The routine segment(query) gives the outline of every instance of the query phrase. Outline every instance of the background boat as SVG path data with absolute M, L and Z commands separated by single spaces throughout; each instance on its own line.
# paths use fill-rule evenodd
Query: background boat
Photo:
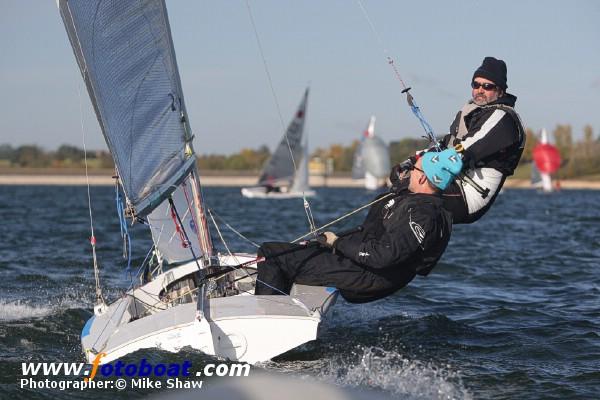
M 364 187 L 369 190 L 376 190 L 387 186 L 387 181 L 390 171 L 390 159 L 388 146 L 384 143 L 382 139 L 376 136 L 374 131 L 375 121 L 375 116 L 372 116 L 357 148 L 354 155 L 352 170 L 352 178 L 357 180 L 361 178 L 364 182 Z

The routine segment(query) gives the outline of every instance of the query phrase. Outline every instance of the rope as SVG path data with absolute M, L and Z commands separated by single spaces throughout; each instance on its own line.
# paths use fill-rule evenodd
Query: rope
M 304 238 L 310 235 L 314 235 L 323 229 L 335 224 L 344 219 L 358 212 L 391 196 L 396 194 L 391 192 L 379 198 L 378 198 L 373 201 L 358 208 L 328 223 L 297 238 L 292 241 L 293 244 Z
M 118 175 L 115 180 L 116 204 L 119 221 L 121 236 L 123 240 L 123 258 L 127 258 L 127 266 L 126 271 L 130 272 L 131 264 L 131 238 L 128 231 L 127 224 L 123 207 L 123 204 L 120 197 L 118 179 Z

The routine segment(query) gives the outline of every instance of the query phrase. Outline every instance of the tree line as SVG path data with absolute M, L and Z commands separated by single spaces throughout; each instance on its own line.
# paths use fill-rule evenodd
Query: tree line
M 571 125 L 557 125 L 551 133 L 554 144 L 560 152 L 563 162 L 558 174 L 558 178 L 570 178 L 579 176 L 600 174 L 600 138 L 595 138 L 591 125 L 584 127 L 582 139 L 578 141 L 574 140 Z M 84 168 L 86 155 L 82 149 L 68 145 L 62 145 L 55 151 L 44 151 L 41 147 L 34 145 L 26 145 L 15 147 L 4 143 L 0 147 L 0 167 L 55 168 Z M 264 145 L 256 149 L 243 148 L 240 152 L 229 155 L 211 154 L 198 156 L 198 167 L 202 170 L 259 171 L 271 154 L 269 148 Z M 317 148 L 312 152 L 311 157 L 318 157 L 322 160 L 332 159 L 335 172 L 349 172 L 352 168 L 353 156 L 359 144 L 357 139 L 349 145 L 334 144 L 326 148 Z M 392 165 L 402 161 L 417 151 L 428 147 L 428 141 L 423 138 L 407 138 L 389 143 L 390 156 Z M 112 159 L 108 151 L 93 151 L 87 153 L 88 168 L 115 168 Z M 533 149 L 538 142 L 539 133 L 529 128 L 525 131 L 527 136 L 526 144 L 521 161 L 521 165 L 529 165 L 532 160 Z

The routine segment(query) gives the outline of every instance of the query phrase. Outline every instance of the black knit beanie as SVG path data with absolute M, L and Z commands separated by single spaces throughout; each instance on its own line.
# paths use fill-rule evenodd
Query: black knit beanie
M 505 91 L 507 88 L 507 68 L 505 63 L 503 60 L 499 60 L 493 57 L 485 57 L 483 61 L 481 66 L 474 72 L 472 80 L 473 80 L 477 77 L 485 78 L 493 82 Z

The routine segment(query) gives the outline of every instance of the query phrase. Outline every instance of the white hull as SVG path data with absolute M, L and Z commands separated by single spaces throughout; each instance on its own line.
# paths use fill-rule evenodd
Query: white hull
M 550 175 L 545 173 L 540 173 L 541 179 L 541 187 L 543 192 L 548 193 L 549 193 L 553 191 L 553 187 L 551 177 Z
M 102 313 L 91 318 L 82 331 L 82 346 L 88 362 L 92 363 L 98 353 L 106 353 L 99 362 L 106 363 L 143 348 L 155 348 L 175 352 L 186 346 L 221 358 L 250 363 L 265 361 L 316 338 L 321 318 L 335 301 L 338 292 L 330 288 L 322 287 L 295 286 L 290 296 L 255 296 L 249 292 L 232 296 L 211 298 L 202 307 L 196 301 L 170 306 L 158 300 L 159 294 L 169 283 L 194 273 L 197 269 L 195 263 L 188 263 L 170 270 L 113 303 Z M 252 259 L 250 255 L 236 257 L 235 264 Z M 135 319 L 134 314 L 146 311 L 141 318 Z
M 266 188 L 262 186 L 255 187 L 251 187 L 243 188 L 241 190 L 242 195 L 247 198 L 266 199 L 288 199 L 295 198 L 312 197 L 316 195 L 316 192 L 313 190 L 307 190 L 302 192 L 298 191 L 271 191 L 267 192 Z

